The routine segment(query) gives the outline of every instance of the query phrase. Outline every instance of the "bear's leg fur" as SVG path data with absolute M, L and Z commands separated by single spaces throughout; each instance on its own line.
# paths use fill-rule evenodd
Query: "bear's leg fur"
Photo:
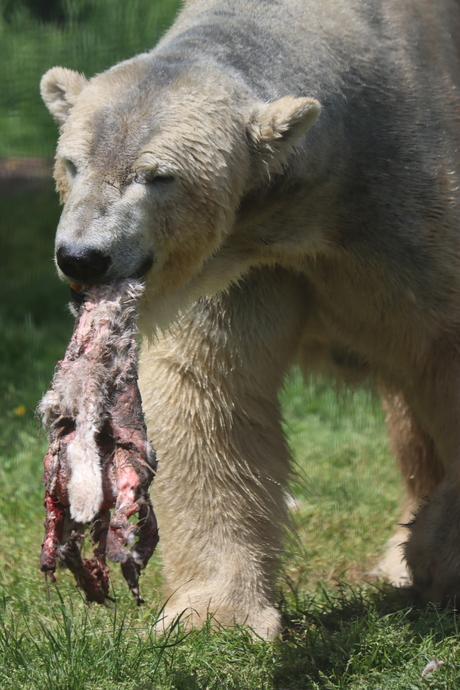
M 187 315 L 155 344 L 145 348 L 141 357 L 141 387 L 150 437 L 158 453 L 159 465 L 155 488 L 155 505 L 159 520 L 165 579 L 169 598 L 165 611 L 165 626 L 184 611 L 190 625 L 201 625 L 210 612 L 221 623 L 247 623 L 259 635 L 271 639 L 279 630 L 279 615 L 274 606 L 274 586 L 286 516 L 286 486 L 289 475 L 289 453 L 281 426 L 281 416 L 277 393 L 287 369 L 294 358 L 304 320 L 303 283 L 281 269 L 262 269 L 253 271 L 245 281 L 214 298 L 200 300 Z
M 442 462 L 444 473 L 439 472 L 439 482 L 423 502 L 410 528 L 410 536 L 405 548 L 405 554 L 415 588 L 421 593 L 425 600 L 445 604 L 452 604 L 460 600 L 460 428 L 458 420 L 460 405 L 460 361 L 458 344 L 460 333 L 454 332 L 437 341 L 430 354 L 423 374 L 406 394 L 416 417 L 433 440 L 436 453 Z
M 432 440 L 415 419 L 402 394 L 383 394 L 383 404 L 391 445 L 398 462 L 405 488 L 405 496 L 402 504 L 401 517 L 398 525 L 387 544 L 384 556 L 371 574 L 380 577 L 397 586 L 410 585 L 411 579 L 404 555 L 405 544 L 409 537 L 410 531 L 407 526 L 414 518 L 424 500 L 430 496 L 444 475 L 444 468 L 438 457 Z

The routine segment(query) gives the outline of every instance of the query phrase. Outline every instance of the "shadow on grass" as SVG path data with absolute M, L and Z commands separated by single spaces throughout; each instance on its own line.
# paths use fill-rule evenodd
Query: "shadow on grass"
M 293 690 L 309 688 L 361 688 L 360 679 L 392 673 L 394 683 L 399 669 L 402 675 L 413 666 L 413 684 L 406 687 L 418 687 L 426 660 L 420 649 L 425 645 L 427 652 L 448 639 L 457 639 L 459 625 L 457 612 L 432 605 L 422 606 L 417 594 L 410 588 L 400 589 L 382 583 L 374 587 L 356 588 L 339 583 L 335 594 L 322 588 L 320 595 L 310 600 L 293 588 L 290 594 L 280 602 L 284 627 L 282 642 L 279 647 L 281 661 L 280 670 L 276 677 L 276 686 Z M 374 688 L 387 688 L 384 683 L 368 685 Z M 452 687 L 439 683 L 432 687 Z M 443 672 L 453 674 L 450 668 Z

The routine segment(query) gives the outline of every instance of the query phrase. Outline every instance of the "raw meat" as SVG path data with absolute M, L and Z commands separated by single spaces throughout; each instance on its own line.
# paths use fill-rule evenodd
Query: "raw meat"
M 109 598 L 109 570 L 105 559 L 120 563 L 123 574 L 138 604 L 142 603 L 139 590 L 139 573 L 147 564 L 158 542 L 158 528 L 148 492 L 156 467 L 155 452 L 148 441 L 137 380 L 136 308 L 143 290 L 142 284 L 135 280 L 125 280 L 89 289 L 78 311 L 73 334 L 63 360 L 58 363 L 50 388 L 39 405 L 39 411 L 49 432 L 49 449 L 44 459 L 45 506 L 46 510 L 45 534 L 40 561 L 41 570 L 55 582 L 56 558 L 70 569 L 88 601 L 103 603 Z M 95 545 L 93 558 L 82 558 L 81 551 L 88 524 L 91 525 L 90 536 Z M 129 518 L 138 513 L 138 521 L 135 525 Z

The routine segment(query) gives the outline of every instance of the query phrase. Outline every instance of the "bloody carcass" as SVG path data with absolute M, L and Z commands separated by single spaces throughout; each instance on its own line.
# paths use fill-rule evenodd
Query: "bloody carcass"
M 143 288 L 138 280 L 124 280 L 101 286 L 96 286 L 87 291 L 77 313 L 74 330 L 64 358 L 57 366 L 49 389 L 41 401 L 38 408 L 49 435 L 49 449 L 44 459 L 45 506 L 46 510 L 45 534 L 40 561 L 41 570 L 54 582 L 57 559 L 70 569 L 88 601 L 103 603 L 109 598 L 109 570 L 105 559 L 120 563 L 123 574 L 138 604 L 142 603 L 139 590 L 139 575 L 151 556 L 158 541 L 158 529 L 148 492 L 156 467 L 155 452 L 148 441 L 137 380 L 136 310 Z M 81 550 L 88 529 L 95 546 L 92 558 L 83 558 Z M 138 517 L 137 525 L 130 520 L 136 513 Z

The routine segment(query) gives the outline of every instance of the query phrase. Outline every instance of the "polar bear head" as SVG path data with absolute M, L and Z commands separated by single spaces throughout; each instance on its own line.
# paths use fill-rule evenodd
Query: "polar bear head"
M 60 67 L 51 68 L 41 79 L 41 92 L 45 103 L 61 129 L 56 157 L 55 178 L 64 206 L 56 237 L 56 263 L 61 278 L 72 284 L 85 285 L 133 276 L 147 276 L 147 299 L 153 304 L 174 296 L 171 314 L 193 298 L 224 288 L 244 271 L 246 258 L 233 256 L 231 269 L 215 261 L 233 231 L 237 211 L 243 197 L 268 175 L 286 164 L 289 155 L 319 114 L 320 104 L 312 98 L 283 97 L 270 103 L 258 103 L 235 78 L 206 65 L 181 67 L 145 54 L 118 65 L 88 81 L 82 74 Z

